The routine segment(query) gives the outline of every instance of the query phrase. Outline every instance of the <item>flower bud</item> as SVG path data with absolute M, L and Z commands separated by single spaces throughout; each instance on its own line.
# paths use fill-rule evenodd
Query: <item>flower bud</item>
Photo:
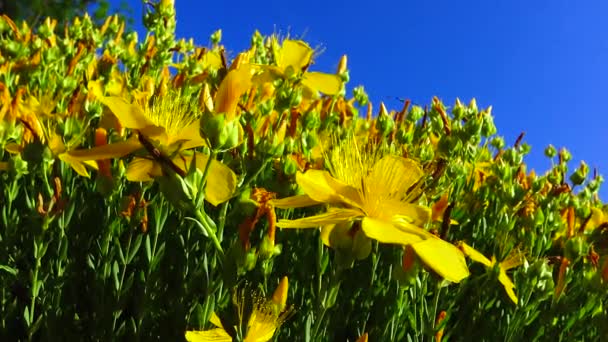
M 415 105 L 411 107 L 410 111 L 406 117 L 407 121 L 414 122 L 415 122 L 421 119 L 424 115 L 424 109 L 419 106 Z
M 275 242 L 266 235 L 265 235 L 262 240 L 259 247 L 259 251 L 258 255 L 262 260 L 266 260 L 272 258 L 273 256 L 281 254 L 282 248 L 281 244 L 275 244 Z
M 282 311 L 286 306 L 288 291 L 288 279 L 285 275 L 280 281 L 272 296 L 272 301 L 279 306 L 280 311 Z
M 475 98 L 472 98 L 468 106 L 469 110 L 474 114 L 476 114 L 478 113 L 478 109 L 477 105 L 476 100 Z
M 464 116 L 465 112 L 465 108 L 464 106 L 458 98 L 457 97 L 456 102 L 452 110 L 452 114 L 454 118 L 454 120 L 461 120 Z
M 201 117 L 200 132 L 201 136 L 206 137 L 209 141 L 211 148 L 217 150 L 228 150 L 238 146 L 242 142 L 243 130 L 238 120 L 228 122 L 225 116 L 223 115 L 212 114 L 211 112 L 207 112 Z
M 297 173 L 298 169 L 298 166 L 296 161 L 292 158 L 287 158 L 284 160 L 283 169 L 283 173 L 288 176 L 293 176 Z
M 579 185 L 583 184 L 586 179 L 587 175 L 588 175 L 589 169 L 587 165 L 584 161 L 581 161 L 581 163 L 579 167 L 575 172 L 570 175 L 570 179 L 573 184 L 575 185 Z
M 337 70 L 337 74 L 340 75 L 346 72 L 347 70 L 347 55 L 343 55 L 340 60 L 338 66 Z
M 495 149 L 500 150 L 504 148 L 505 144 L 504 138 L 502 137 L 494 137 L 491 142 L 491 144 Z
M 571 154 L 566 148 L 562 148 L 559 152 L 560 161 L 563 162 L 567 162 L 571 160 L 572 159 L 572 155 Z
M 369 100 L 368 96 L 363 86 L 358 86 L 353 89 L 353 95 L 355 99 L 359 106 L 364 106 L 368 104 Z
M 218 30 L 214 32 L 211 36 L 211 41 L 213 45 L 216 45 L 220 43 L 222 38 L 222 31 L 223 30 L 219 29 Z
M 382 102 L 380 108 L 380 112 L 376 120 L 376 128 L 381 132 L 382 136 L 386 136 L 390 134 L 394 129 L 395 125 L 393 118 L 389 115 L 385 106 Z

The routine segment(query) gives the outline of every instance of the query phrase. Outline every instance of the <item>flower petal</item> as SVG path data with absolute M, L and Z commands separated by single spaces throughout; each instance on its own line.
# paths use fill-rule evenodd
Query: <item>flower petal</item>
M 429 233 L 420 228 L 416 228 L 420 231 L 412 230 L 408 231 L 401 229 L 389 222 L 368 217 L 365 217 L 362 221 L 362 229 L 366 236 L 381 243 L 408 245 L 423 241 Z
M 248 325 L 247 334 L 243 342 L 266 342 L 271 340 L 279 324 L 279 322 L 274 321 L 266 319 L 256 319 L 256 313 L 254 312 L 251 317 Z
M 217 70 L 223 67 L 222 59 L 221 58 L 220 54 L 216 51 L 211 50 L 207 50 L 203 56 L 200 62 L 204 69 L 209 68 L 214 69 L 212 70 Z
M 500 283 L 504 286 L 506 292 L 510 299 L 516 304 L 518 304 L 518 299 L 514 291 L 515 286 L 511 280 L 506 273 L 506 272 L 501 266 L 498 279 Z
M 134 182 L 145 182 L 153 180 L 154 177 L 162 176 L 162 167 L 155 161 L 150 159 L 142 158 L 134 158 L 128 165 L 126 171 L 126 176 L 127 180 Z
M 298 172 L 296 175 L 296 180 L 298 184 L 309 197 L 318 202 L 331 204 L 342 203 L 357 208 L 362 208 L 362 199 L 358 190 L 332 177 L 327 171 L 315 170 L 308 170 L 304 173 Z
M 96 147 L 88 149 L 82 149 L 69 151 L 68 154 L 76 160 L 86 161 L 87 160 L 98 160 L 118 158 L 122 157 L 135 151 L 143 147 L 135 136 L 125 141 Z
M 332 232 L 336 226 L 336 224 L 328 224 L 330 225 L 325 225 L 321 227 L 321 230 L 320 237 L 324 245 L 331 247 L 330 241 L 330 237 Z
M 74 170 L 80 175 L 84 177 L 90 178 L 90 175 L 83 162 L 76 159 L 71 156 L 67 153 L 62 153 L 58 155 L 58 158 L 69 165 Z M 86 164 L 94 168 L 95 169 L 97 169 L 97 163 L 93 161 L 94 164 Z
M 387 220 L 391 220 L 396 217 L 417 226 L 422 226 L 431 220 L 431 210 L 427 207 L 396 200 L 384 200 L 382 204 L 383 212 L 379 214 Z
M 283 41 L 282 47 L 280 51 L 280 55 L 278 59 L 278 66 L 282 68 L 286 68 L 290 66 L 297 72 L 301 71 L 303 67 L 307 66 L 311 61 L 313 53 L 312 49 L 309 45 L 304 42 L 300 40 L 293 40 L 287 39 Z
M 321 226 L 343 222 L 351 221 L 363 216 L 363 214 L 360 210 L 336 208 L 326 213 L 294 220 L 279 220 L 276 225 L 281 228 L 315 228 Z
M 387 191 L 390 195 L 399 196 L 408 192 L 412 186 L 422 178 L 424 174 L 418 163 L 410 159 L 392 155 L 388 155 L 377 161 L 374 165 L 370 173 L 365 180 L 365 185 L 374 191 Z
M 130 103 L 121 97 L 111 96 L 107 97 L 99 97 L 99 101 L 110 109 L 123 127 L 134 129 L 142 129 L 149 126 L 154 126 L 153 122 L 147 117 L 139 105 Z
M 459 248 L 461 249 L 464 254 L 472 260 L 480 263 L 486 266 L 487 267 L 492 267 L 493 264 L 491 260 L 486 257 L 481 253 L 475 249 L 464 242 L 460 242 L 459 244 Z
M 185 150 L 189 149 L 203 146 L 207 146 L 207 142 L 200 134 L 200 120 L 196 120 L 186 127 L 180 131 L 180 132 L 176 139 L 186 141 L 181 145 L 180 150 Z M 173 144 L 173 141 L 169 142 Z
M 276 208 L 284 209 L 289 208 L 298 208 L 312 206 L 320 204 L 320 202 L 314 200 L 307 195 L 298 195 L 279 199 L 274 199 L 269 202 Z
M 508 257 L 501 262 L 500 263 L 500 267 L 505 270 L 505 271 L 519 266 L 523 264 L 526 260 L 524 256 L 520 251 L 515 251 L 517 252 L 512 252 Z
M 339 93 L 342 88 L 342 79 L 337 75 L 318 72 L 306 72 L 303 77 L 302 84 L 314 90 L 322 93 L 328 95 L 335 95 Z
M 223 324 L 222 326 L 221 319 L 214 313 L 216 312 L 213 312 L 210 317 L 209 320 L 209 322 L 216 326 L 216 327 L 224 329 L 223 328 Z
M 205 188 L 205 199 L 214 206 L 216 206 L 230 199 L 234 193 L 237 185 L 236 176 L 234 172 L 228 167 L 222 163 L 216 160 L 212 160 Z M 196 165 L 198 169 L 203 170 L 205 169 L 209 156 L 201 153 L 195 153 L 192 155 L 182 155 L 172 160 L 176 165 L 183 170 L 188 170 L 192 160 L 192 158 L 196 157 Z
M 228 121 L 232 120 L 236 114 L 236 110 L 240 97 L 244 93 L 250 88 L 252 83 L 251 78 L 251 68 L 246 65 L 238 69 L 229 71 L 222 81 L 214 98 L 214 108 L 216 113 L 226 113 L 226 117 Z
M 224 329 L 218 328 L 205 331 L 186 331 L 185 336 L 186 340 L 190 342 L 233 342 L 232 338 Z
M 469 271 L 462 251 L 455 246 L 437 237 L 433 237 L 428 239 L 411 245 L 418 256 L 428 267 L 447 280 L 457 283 L 470 275 Z

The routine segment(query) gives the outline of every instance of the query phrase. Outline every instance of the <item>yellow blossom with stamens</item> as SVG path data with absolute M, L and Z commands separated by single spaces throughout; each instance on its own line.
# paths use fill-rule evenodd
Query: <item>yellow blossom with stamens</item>
M 185 173 L 194 157 L 197 168 L 204 169 L 210 157 L 202 153 L 187 151 L 190 149 L 206 145 L 206 141 L 199 134 L 199 121 L 193 113 L 189 99 L 178 93 L 170 93 L 165 96 L 158 96 L 154 98 L 151 105 L 141 105 L 136 102 L 131 103 L 121 97 L 97 95 L 98 100 L 109 108 L 122 127 L 136 130 L 135 134 L 125 141 L 81 150 L 70 151 L 69 155 L 75 160 L 99 160 L 119 158 L 138 151 L 147 151 L 144 156 L 136 156 L 127 167 L 126 176 L 129 181 L 149 181 L 164 174 L 162 162 L 157 156 L 160 155 Z M 214 205 L 224 202 L 231 197 L 236 187 L 236 177 L 232 170 L 223 164 L 212 159 L 205 191 L 205 199 Z M 149 151 L 149 146 L 144 146 L 147 141 L 156 151 Z M 149 157 L 156 152 L 156 157 Z
M 254 78 L 261 83 L 270 82 L 280 77 L 287 78 L 294 74 L 301 74 L 301 82 L 310 97 L 316 97 L 317 91 L 327 95 L 335 95 L 339 93 L 342 87 L 342 79 L 337 75 L 318 72 L 308 72 L 307 69 L 312 62 L 314 50 L 304 41 L 298 40 L 285 39 L 280 47 L 276 37 L 272 37 L 271 40 L 276 62 L 276 66 L 257 65 L 257 67 L 265 72 Z
M 429 209 L 414 203 L 420 192 L 418 184 L 423 176 L 423 171 L 415 161 L 401 157 L 380 152 L 372 146 L 363 150 L 358 147 L 355 139 L 351 138 L 339 144 L 326 158 L 330 165 L 330 172 L 319 170 L 310 170 L 296 175 L 296 181 L 305 194 L 271 201 L 276 208 L 295 208 L 328 203 L 329 208 L 326 213 L 294 220 L 280 220 L 276 225 L 282 228 L 310 228 L 323 227 L 324 244 L 331 246 L 331 228 L 359 221 L 362 232 L 369 238 L 384 243 L 411 246 L 421 260 L 429 267 L 449 281 L 458 282 L 469 275 L 463 253 L 455 246 L 437 237 L 421 227 L 430 220 L 431 214 Z
M 242 291 L 233 297 L 233 302 L 237 306 L 238 324 L 242 326 L 246 315 L 245 312 L 250 311 L 243 342 L 265 342 L 271 340 L 279 326 L 292 314 L 290 309 L 285 310 L 288 287 L 288 277 L 283 277 L 270 300 L 261 299 L 255 292 L 252 295 L 253 308 L 246 308 L 245 306 L 248 301 L 244 297 L 246 294 Z M 224 327 L 219 317 L 214 312 L 209 321 L 216 327 L 210 330 L 200 331 L 187 331 L 185 334 L 186 340 L 190 342 L 206 342 L 210 341 L 223 342 L 232 342 L 233 338 Z
M 481 253 L 462 241 L 459 246 L 462 251 L 466 255 L 472 260 L 480 263 L 491 269 L 498 264 L 499 270 L 498 280 L 504 287 L 507 294 L 512 301 L 516 304 L 518 303 L 518 299 L 514 291 L 515 286 L 512 281 L 508 276 L 506 272 L 507 271 L 522 264 L 525 260 L 522 255 L 517 253 L 498 263 L 495 257 L 490 260 Z

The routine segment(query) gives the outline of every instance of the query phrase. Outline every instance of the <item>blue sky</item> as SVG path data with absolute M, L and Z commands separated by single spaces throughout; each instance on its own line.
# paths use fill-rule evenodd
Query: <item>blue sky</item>
M 465 103 L 475 96 L 480 107 L 493 106 L 493 113 L 499 134 L 511 145 L 522 131 L 526 132 L 525 141 L 532 146 L 532 151 L 525 161 L 538 172 L 544 172 L 551 164 L 542 152 L 548 144 L 567 147 L 573 154 L 572 169 L 582 159 L 608 177 L 608 159 L 605 150 L 608 139 L 608 111 L 605 101 L 608 97 L 608 1 L 594 0 L 569 0 L 387 1 L 269 1 L 265 3 L 250 1 L 214 1 L 176 0 L 178 37 L 192 37 L 200 45 L 208 44 L 210 34 L 221 27 L 224 42 L 232 56 L 248 47 L 251 34 L 257 29 L 264 34 L 276 32 L 304 38 L 313 46 L 322 45 L 326 50 L 316 61 L 315 70 L 334 71 L 341 55 L 348 54 L 351 79 L 350 86 L 363 85 L 376 106 L 383 100 L 389 107 L 398 108 L 402 105 L 394 97 L 408 98 L 418 105 L 429 104 L 433 96 L 437 96 L 450 106 L 458 96 Z M 131 1 L 137 27 L 141 32 L 141 2 Z M 608 184 L 599 192 L 605 201 L 608 197 Z M 121 0 L 110 0 L 115 5 Z

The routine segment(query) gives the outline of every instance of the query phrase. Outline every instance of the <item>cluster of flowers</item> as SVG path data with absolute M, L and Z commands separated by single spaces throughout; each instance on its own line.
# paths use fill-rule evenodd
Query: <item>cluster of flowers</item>
M 44 190 L 29 187 L 23 191 L 38 199 L 36 209 L 47 225 L 62 212 L 69 193 L 61 188 L 76 181 L 109 196 L 121 182 L 142 182 L 147 189 L 157 188 L 174 208 L 201 227 L 221 256 L 226 246 L 217 230 L 218 218 L 208 212 L 223 204 L 249 201 L 256 208 L 238 225 L 238 240 L 243 251 L 271 258 L 281 253 L 275 241 L 278 226 L 286 236 L 294 229 L 319 229 L 322 243 L 334 250 L 342 268 L 369 257 L 375 242 L 391 245 L 403 251 L 402 269 L 397 278 L 405 282 L 419 273 L 420 266 L 448 282 L 458 283 L 471 275 L 465 257 L 486 266 L 514 304 L 519 304 L 515 285 L 506 271 L 545 258 L 545 251 L 557 247 L 555 296 L 559 298 L 565 287 L 567 270 L 575 262 L 590 263 L 601 281 L 608 281 L 608 260 L 594 250 L 592 236 L 602 233 L 608 221 L 596 194 L 601 178 L 597 176 L 576 196 L 566 182 L 567 151 L 561 151 L 558 166 L 542 177 L 527 174 L 521 159 L 527 147 L 519 143 L 507 150 L 500 138 L 489 139 L 494 133 L 490 109 L 479 111 L 474 101 L 467 106 L 457 101 L 450 114 L 437 98 L 429 110 L 406 103 L 400 111 L 389 111 L 382 103 L 376 116 L 362 88 L 355 88 L 353 99 L 345 97 L 348 74 L 346 55 L 340 60 L 335 74 L 311 71 L 316 51 L 301 40 L 254 34 L 250 49 L 229 59 L 220 41 L 221 31 L 213 35 L 211 48 L 194 47 L 193 41 L 175 41 L 170 28 L 175 25 L 172 6 L 162 1 L 149 18 L 159 29 L 138 46 L 136 34 L 124 34 L 124 23 L 113 16 L 97 29 L 88 17 L 74 21 L 59 37 L 54 20 L 48 19 L 35 31 L 6 17 L 0 19 L 0 35 L 12 38 L 0 44 L 0 169 L 11 182 L 35 173 L 42 175 Z M 230 341 L 237 336 L 246 341 L 268 341 L 292 311 L 286 306 L 287 278 L 283 278 L 271 301 L 239 292 L 234 298 L 239 316 L 235 323 L 212 314 L 213 330 L 186 332 L 188 341 Z M 490 250 L 484 233 L 463 230 L 472 219 L 499 213 L 518 218 L 519 227 L 490 231 L 505 242 L 490 259 L 475 249 Z M 553 227 L 541 250 L 528 238 L 549 221 Z M 264 225 L 266 233 L 256 250 L 249 239 L 253 230 Z M 584 164 L 570 177 L 574 186 L 584 183 L 588 170 Z M 139 205 L 142 232 L 147 231 L 146 203 Z M 548 202 L 558 217 L 546 217 Z M 510 206 L 494 207 L 497 203 L 509 197 Z M 367 116 L 359 116 L 359 108 L 367 104 Z M 131 216 L 137 205 L 135 201 L 125 215 Z M 267 168 L 274 170 L 272 178 L 263 175 Z M 310 210 L 283 210 L 316 207 L 316 213 Z M 548 148 L 549 157 L 558 154 Z M 498 151 L 491 156 L 490 146 Z

